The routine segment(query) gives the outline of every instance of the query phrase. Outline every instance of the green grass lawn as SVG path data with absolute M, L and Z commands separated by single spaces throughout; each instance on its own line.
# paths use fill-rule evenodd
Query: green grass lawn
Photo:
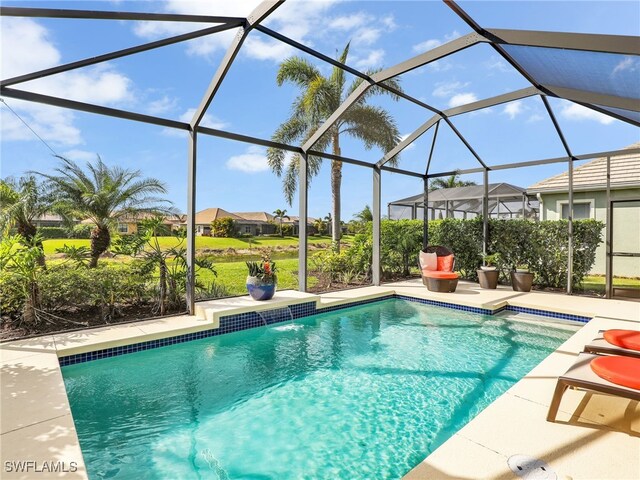
M 592 276 L 586 276 L 581 285 L 584 290 L 599 291 L 604 291 L 605 287 L 605 276 L 594 275 Z M 640 279 L 636 278 L 613 277 L 613 283 L 615 287 L 624 288 L 640 288 Z
M 285 247 L 298 245 L 298 237 L 265 237 L 243 238 L 219 238 L 199 236 L 196 239 L 196 249 L 211 249 L 222 250 L 231 248 L 236 249 L 256 249 L 268 247 Z M 89 247 L 90 241 L 87 239 L 50 239 L 43 241 L 44 245 L 45 255 L 55 254 L 57 249 L 66 245 L 78 247 L 83 246 Z M 169 248 L 179 243 L 179 239 L 171 236 L 159 237 L 159 242 L 162 248 Z M 329 245 L 331 242 L 331 236 L 313 236 L 308 239 L 309 244 L 314 244 Z M 344 237 L 345 242 L 349 242 L 349 237 Z
M 212 273 L 205 271 L 201 271 L 199 279 L 204 283 L 207 283 L 214 279 L 228 289 L 230 295 L 244 295 L 247 293 L 245 283 L 248 272 L 244 262 L 226 262 L 224 263 L 215 263 L 215 269 L 218 275 L 214 277 Z M 278 275 L 278 290 L 298 289 L 298 278 L 296 273 L 298 269 L 298 261 L 296 257 L 295 259 L 276 260 L 276 264 Z M 315 277 L 309 277 L 309 286 L 314 286 L 316 281 Z

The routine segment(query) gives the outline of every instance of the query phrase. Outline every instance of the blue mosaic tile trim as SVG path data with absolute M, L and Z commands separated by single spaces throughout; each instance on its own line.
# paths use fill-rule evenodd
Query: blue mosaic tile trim
M 585 323 L 592 319 L 588 317 L 554 312 L 536 309 L 513 306 L 507 306 L 494 310 L 465 306 L 451 303 L 394 294 L 338 305 L 321 308 L 316 308 L 316 302 L 308 302 L 289 306 L 291 313 L 284 307 L 277 309 L 265 311 L 261 317 L 257 312 L 249 312 L 220 317 L 220 328 L 207 330 L 123 346 L 115 347 L 79 354 L 71 355 L 59 358 L 60 366 L 64 366 L 162 347 L 263 326 L 265 322 L 270 325 L 294 319 L 302 318 L 319 313 L 325 313 L 377 302 L 393 298 L 408 301 L 486 315 L 493 315 L 505 310 Z
M 451 303 L 432 300 L 412 297 L 401 295 L 395 295 L 395 298 L 419 303 L 424 304 L 448 308 L 480 314 L 489 315 L 496 313 L 496 311 L 482 308 L 465 306 Z
M 509 305 L 504 308 L 508 311 L 513 311 L 521 313 L 526 313 L 536 315 L 549 317 L 559 319 L 585 323 L 589 322 L 593 317 L 589 317 L 569 314 L 560 313 L 549 311 L 523 307 L 513 306 Z
M 392 294 L 382 296 L 368 299 L 349 303 L 319 308 L 317 309 L 316 313 L 326 313 L 330 312 L 363 305 L 374 303 L 379 301 L 391 299 L 396 297 L 396 295 Z

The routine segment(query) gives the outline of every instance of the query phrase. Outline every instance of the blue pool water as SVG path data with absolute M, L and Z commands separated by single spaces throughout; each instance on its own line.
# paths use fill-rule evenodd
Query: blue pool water
M 569 337 L 576 329 L 549 323 L 529 323 L 435 307 L 397 299 L 392 299 L 306 318 L 278 326 L 265 327 L 69 366 L 62 369 L 72 411 L 90 478 L 183 479 L 399 479 Z

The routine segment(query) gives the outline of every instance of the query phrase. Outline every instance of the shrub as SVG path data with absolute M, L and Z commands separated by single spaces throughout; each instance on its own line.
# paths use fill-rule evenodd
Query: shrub
M 38 230 L 43 239 L 55 239 L 66 238 L 85 239 L 89 239 L 92 228 L 93 230 L 93 225 L 87 224 L 77 224 L 70 229 L 62 227 L 39 227 Z
M 227 217 L 215 220 L 211 223 L 211 230 L 212 236 L 225 238 L 229 238 L 233 237 L 236 233 L 236 228 L 235 223 L 232 218 Z

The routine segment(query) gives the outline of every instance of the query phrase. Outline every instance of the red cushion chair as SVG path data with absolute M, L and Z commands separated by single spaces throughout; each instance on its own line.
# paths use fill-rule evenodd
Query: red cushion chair
M 419 257 L 418 262 L 422 277 L 423 283 L 430 291 L 446 293 L 450 293 L 455 291 L 458 283 L 459 275 L 453 271 L 455 263 L 455 258 L 452 252 L 445 247 L 439 246 L 430 246 L 422 252 L 429 253 L 436 253 L 437 257 L 437 270 L 427 270 L 423 268 Z

